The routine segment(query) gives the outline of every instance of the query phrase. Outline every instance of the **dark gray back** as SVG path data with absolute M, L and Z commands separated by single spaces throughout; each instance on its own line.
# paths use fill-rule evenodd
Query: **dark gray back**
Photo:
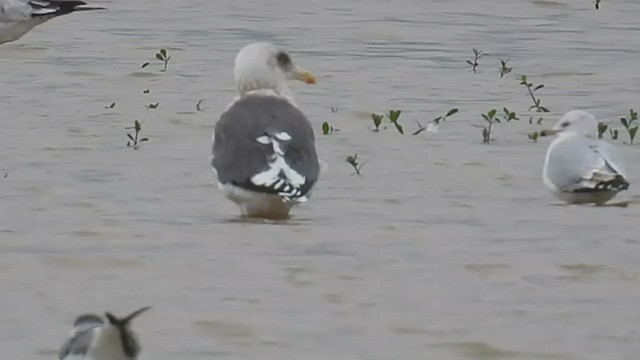
M 320 169 L 316 153 L 314 132 L 309 121 L 301 111 L 284 98 L 264 95 L 251 95 L 237 101 L 222 115 L 215 128 L 212 166 L 217 170 L 219 181 L 224 184 L 229 183 L 242 187 L 270 192 L 269 188 L 259 189 L 249 181 L 252 176 L 268 169 L 268 157 L 273 154 L 273 146 L 259 143 L 256 139 L 265 134 L 288 133 L 292 139 L 286 143 L 286 151 L 284 157 L 289 166 L 298 172 L 306 176 L 306 182 L 301 188 L 301 195 L 307 194 L 318 180 Z

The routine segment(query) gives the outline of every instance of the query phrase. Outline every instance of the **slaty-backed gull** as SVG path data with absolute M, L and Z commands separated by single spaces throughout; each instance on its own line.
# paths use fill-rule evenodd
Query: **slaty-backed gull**
M 558 199 L 570 204 L 580 204 L 593 203 L 599 205 L 603 204 L 611 199 L 619 192 L 627 189 L 629 185 L 625 175 L 624 162 L 614 147 L 606 142 L 598 139 L 598 123 L 594 116 L 586 111 L 574 110 L 565 114 L 552 129 L 543 131 L 544 135 L 559 134 L 549 146 L 544 163 L 543 176 L 544 183 Z
M 14 41 L 20 38 L 35 27 L 53 18 L 78 11 L 101 10 L 105 8 L 97 7 L 88 7 L 84 1 L 66 0 L 0 0 L 0 44 Z
M 286 218 L 294 205 L 306 201 L 318 179 L 320 168 L 315 146 L 314 132 L 310 123 L 302 111 L 297 106 L 286 80 L 299 80 L 309 84 L 316 84 L 316 79 L 311 73 L 300 68 L 294 63 L 288 53 L 265 43 L 254 43 L 241 48 L 235 60 L 234 77 L 239 95 L 221 116 L 214 129 L 211 165 L 218 178 L 218 186 L 229 199 L 238 204 L 243 215 L 268 218 Z

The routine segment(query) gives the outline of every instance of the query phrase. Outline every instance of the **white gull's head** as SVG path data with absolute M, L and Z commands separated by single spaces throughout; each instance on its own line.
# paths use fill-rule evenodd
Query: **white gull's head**
M 598 123 L 594 115 L 582 110 L 572 110 L 563 115 L 560 119 L 554 126 L 552 129 L 553 131 L 568 134 L 577 134 L 589 137 L 596 138 L 598 137 Z
M 236 56 L 234 68 L 234 79 L 240 96 L 244 96 L 248 91 L 263 90 L 271 90 L 280 95 L 293 98 L 292 93 L 287 84 L 287 80 L 297 80 L 302 81 L 308 84 L 316 84 L 316 78 L 309 72 L 298 67 L 292 60 L 290 56 L 287 52 L 280 50 L 269 44 L 265 43 L 252 43 L 242 48 Z

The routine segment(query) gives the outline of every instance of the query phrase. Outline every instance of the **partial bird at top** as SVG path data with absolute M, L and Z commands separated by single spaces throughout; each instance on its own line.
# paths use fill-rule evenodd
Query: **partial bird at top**
M 286 80 L 297 80 L 310 84 L 316 84 L 315 76 L 296 65 L 288 53 L 265 43 L 253 43 L 242 48 L 235 59 L 234 75 L 239 96 L 222 115 L 215 126 L 211 165 L 218 178 L 218 187 L 224 192 L 225 196 L 239 205 L 244 215 L 267 218 L 286 218 L 294 205 L 306 201 L 320 174 L 320 163 L 316 153 L 314 133 L 311 124 L 305 115 L 296 105 Z
M 15 41 L 19 39 L 33 28 L 53 18 L 78 11 L 101 10 L 105 10 L 105 8 L 99 7 L 88 7 L 84 1 L 68 0 L 0 0 L 0 44 Z

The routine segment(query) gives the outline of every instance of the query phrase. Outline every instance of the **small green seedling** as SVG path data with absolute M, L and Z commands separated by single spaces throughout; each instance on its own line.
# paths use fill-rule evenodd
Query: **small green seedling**
M 145 105 L 146 108 L 151 109 L 155 109 L 159 106 L 159 102 L 155 103 L 152 103 Z
M 389 119 L 394 126 L 395 126 L 399 133 L 404 134 L 403 126 L 397 122 L 401 114 L 401 110 L 390 110 L 388 115 Z
M 325 121 L 325 122 L 322 123 L 322 127 L 323 135 L 331 135 L 334 131 L 336 132 L 340 130 L 336 128 L 335 128 Z
M 530 106 L 529 111 L 535 108 L 537 113 L 548 113 L 549 109 L 541 105 L 541 100 L 535 96 L 535 92 L 545 87 L 542 83 L 536 86 L 535 87 L 533 83 L 529 83 L 526 75 L 522 75 L 520 84 L 525 86 L 527 89 L 529 94 L 534 104 Z M 537 122 L 540 123 L 542 118 Z
M 528 138 L 534 142 L 535 143 L 537 143 L 540 136 L 540 133 L 538 132 L 532 132 L 528 134 Z
M 504 107 L 503 108 L 503 116 L 502 120 L 505 122 L 509 122 L 512 120 L 519 120 L 515 112 L 510 111 L 508 108 Z M 499 123 L 501 122 L 499 121 L 498 121 Z
M 446 114 L 442 116 L 440 116 L 432 120 L 431 123 L 438 124 L 441 122 L 445 122 L 447 118 L 457 113 L 458 113 L 459 110 L 456 108 L 451 108 Z
M 629 115 L 625 117 L 621 117 L 620 120 L 622 124 L 625 128 L 627 130 L 630 141 L 630 144 L 633 144 L 638 128 L 637 121 L 638 123 L 638 113 L 632 109 L 630 109 Z
M 492 127 L 494 123 L 500 123 L 500 118 L 496 117 L 497 111 L 496 109 L 492 109 L 485 114 L 481 114 L 483 118 L 488 124 L 487 126 L 483 128 L 482 134 L 483 138 L 483 143 L 485 143 L 489 144 L 491 141 L 491 137 Z
M 603 122 L 599 122 L 598 125 L 598 138 L 601 139 L 606 131 L 608 130 L 608 126 L 607 124 Z
M 469 60 L 466 61 L 468 64 L 472 66 L 472 69 L 475 75 L 477 73 L 477 69 L 479 65 L 478 61 L 484 54 L 479 50 L 475 48 L 473 48 L 474 57 L 473 61 Z
M 146 62 L 142 64 L 141 67 L 142 68 L 143 68 L 147 67 L 150 63 L 151 62 Z
M 373 113 L 371 115 L 374 125 L 374 129 L 372 131 L 377 133 L 384 117 L 384 115 L 381 115 Z
M 149 89 L 145 89 L 144 91 L 143 89 L 143 94 L 149 94 L 150 92 L 150 90 Z
M 596 0 L 594 1 L 595 5 L 595 9 L 598 10 L 599 10 L 600 6 L 600 4 L 601 0 Z
M 161 49 L 155 56 L 156 58 L 164 63 L 164 67 L 162 70 L 162 71 L 166 71 L 168 66 L 168 64 L 171 58 L 171 56 L 168 56 L 167 52 L 165 49 Z
M 426 130 L 427 130 L 427 127 L 424 127 L 421 123 L 416 120 L 417 121 L 415 121 L 418 126 L 418 130 L 417 130 L 411 134 L 413 135 L 417 135 Z
M 104 108 L 106 109 L 111 109 L 115 107 L 116 103 L 114 102 L 109 105 Z
M 352 156 L 349 156 L 344 160 L 354 168 L 355 172 L 354 174 L 361 176 L 361 170 L 366 163 L 359 164 L 358 159 L 358 155 L 357 153 Z
M 129 140 L 127 143 L 127 147 L 131 147 L 131 146 L 136 150 L 138 149 L 141 144 L 141 143 L 149 141 L 149 139 L 145 137 L 146 138 L 139 138 L 142 127 L 142 123 L 144 122 L 140 122 L 137 120 L 134 121 L 134 126 L 130 127 L 126 127 L 125 129 L 130 130 L 134 130 L 134 135 L 131 135 L 131 133 L 127 133 L 127 136 Z
M 196 107 L 197 111 L 202 111 L 201 104 L 202 106 L 202 104 L 205 100 L 206 99 L 201 99 L 196 103 Z
M 612 139 L 613 140 L 617 140 L 619 136 L 619 131 L 616 129 L 609 129 L 610 135 Z
M 515 112 L 510 111 L 507 107 L 503 107 L 503 114 L 499 117 L 497 110 L 493 109 L 486 113 L 487 114 L 482 114 L 483 119 L 487 122 L 487 126 L 483 128 L 482 134 L 483 138 L 483 143 L 489 144 L 491 141 L 492 128 L 495 123 L 509 122 L 513 120 L 519 120 Z
M 451 108 L 445 115 L 441 116 L 438 117 L 429 122 L 429 123 L 427 127 L 421 126 L 423 125 L 416 121 L 417 125 L 418 125 L 419 129 L 415 131 L 412 135 L 417 135 L 423 131 L 427 131 L 436 132 L 438 131 L 438 126 L 440 122 L 445 122 L 448 117 L 453 115 L 460 111 L 456 108 Z
M 507 66 L 509 59 L 505 60 L 499 59 L 500 63 L 500 69 L 499 67 L 500 74 L 500 78 L 504 78 L 503 77 L 511 72 L 513 68 Z

